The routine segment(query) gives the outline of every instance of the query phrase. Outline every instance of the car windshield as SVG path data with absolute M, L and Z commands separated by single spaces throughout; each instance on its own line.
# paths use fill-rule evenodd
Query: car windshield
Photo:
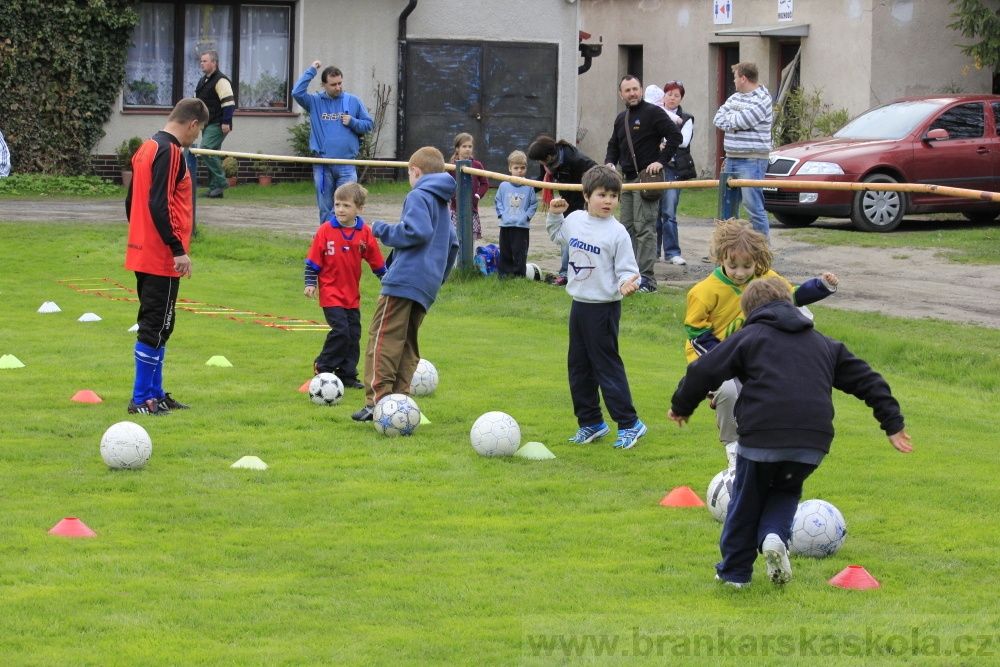
M 941 108 L 942 104 L 940 100 L 920 100 L 892 103 L 872 109 L 854 119 L 834 134 L 835 138 L 874 140 L 898 140 L 910 133 L 916 126 L 935 110 Z

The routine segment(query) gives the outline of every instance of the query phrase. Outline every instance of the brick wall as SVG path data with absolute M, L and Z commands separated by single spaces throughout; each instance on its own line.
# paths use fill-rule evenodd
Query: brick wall
M 273 177 L 273 182 L 287 182 L 307 180 L 312 180 L 312 164 L 283 162 L 274 164 L 275 170 Z M 94 173 L 100 177 L 121 184 L 120 170 L 115 155 L 94 155 L 92 159 Z M 248 159 L 238 159 L 239 169 L 237 177 L 240 183 L 256 182 L 258 174 L 252 161 Z M 388 167 L 377 167 L 373 168 L 375 180 L 394 180 L 397 176 L 396 172 L 400 170 Z M 204 185 L 208 180 L 208 171 L 199 159 L 199 166 L 197 176 L 199 184 Z

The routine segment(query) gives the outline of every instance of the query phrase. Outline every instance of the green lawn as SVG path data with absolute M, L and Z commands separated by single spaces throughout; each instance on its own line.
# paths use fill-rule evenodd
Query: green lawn
M 825 560 L 793 559 L 794 581 L 782 590 L 767 582 L 760 562 L 753 586 L 740 592 L 713 582 L 720 526 L 704 508 L 668 509 L 657 504 L 676 485 L 703 490 L 726 462 L 710 410 L 703 406 L 682 431 L 665 418 L 670 396 L 684 370 L 682 292 L 628 298 L 624 303 L 621 341 L 635 402 L 650 431 L 631 452 L 614 451 L 608 438 L 586 447 L 565 443 L 576 428 L 564 372 L 569 301 L 565 291 L 538 283 L 465 278 L 447 284 L 421 330 L 421 352 L 441 372 L 438 392 L 417 402 L 431 422 L 406 439 L 386 439 L 348 417 L 363 401 L 355 389 L 336 408 L 318 408 L 296 389 L 307 379 L 324 334 L 283 330 L 181 311 L 165 367 L 166 388 L 194 409 L 160 418 L 136 417 L 154 439 L 154 455 L 143 471 L 109 471 L 98 455 L 105 428 L 125 418 L 133 371 L 135 304 L 76 292 L 57 280 L 107 278 L 131 287 L 134 279 L 122 269 L 124 225 L 4 223 L 0 225 L 0 353 L 17 355 L 26 368 L 0 371 L 0 486 L 0 654 L 7 665 L 235 664 L 798 664 L 995 665 L 1000 636 L 995 612 L 1000 519 L 989 499 L 999 456 L 994 435 L 1000 371 L 1000 331 L 813 307 L 820 330 L 842 340 L 886 375 L 902 405 L 916 450 L 909 457 L 893 451 L 862 402 L 837 394 L 837 438 L 826 462 L 807 483 L 805 495 L 833 501 L 848 520 L 849 538 L 840 554 Z M 301 295 L 303 240 L 278 234 L 204 228 L 192 251 L 195 277 L 182 283 L 181 298 L 267 314 L 322 320 L 320 309 Z M 467 435 L 475 418 L 489 410 L 504 410 L 520 422 L 523 441 L 542 441 L 558 456 L 556 460 L 484 459 L 472 452 Z M 844 591 L 825 582 L 850 564 L 862 565 L 883 584 L 877 591 Z M 99 537 L 73 540 L 45 533 L 69 515 L 81 518 Z M 259 455 L 271 468 L 263 473 L 228 468 L 243 455 Z M 363 323 L 370 315 L 379 284 L 370 274 L 363 279 Z M 97 406 L 68 400 L 79 389 L 92 389 L 105 400 Z M 234 368 L 205 366 L 212 355 L 225 355 Z M 36 314 L 42 301 L 56 301 L 62 313 Z M 97 312 L 102 322 L 78 323 L 83 312 Z

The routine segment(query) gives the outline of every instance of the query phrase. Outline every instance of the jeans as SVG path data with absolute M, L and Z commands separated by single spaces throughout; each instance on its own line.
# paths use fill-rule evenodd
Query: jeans
M 569 249 L 567 245 L 561 245 L 561 262 L 559 272 L 559 277 L 566 277 L 568 271 Z
M 738 212 L 741 201 L 748 214 L 753 229 L 763 234 L 769 238 L 769 226 L 767 214 L 764 207 L 764 200 L 761 188 L 744 187 L 735 193 L 735 212 Z M 726 157 L 724 171 L 736 173 L 740 179 L 764 180 L 768 163 L 768 159 L 736 158 Z
M 352 165 L 314 164 L 313 169 L 314 182 L 320 219 L 320 225 L 332 218 L 334 213 L 334 192 L 338 187 L 347 183 L 357 181 L 357 175 L 356 168 Z
M 660 249 L 662 248 L 664 259 L 668 260 L 673 257 L 681 255 L 679 243 L 676 215 L 680 193 L 679 189 L 666 189 L 660 201 L 660 206 L 656 224 L 657 240 L 657 257 L 660 257 Z M 677 178 L 674 170 L 665 166 L 663 170 L 665 182 L 674 182 Z

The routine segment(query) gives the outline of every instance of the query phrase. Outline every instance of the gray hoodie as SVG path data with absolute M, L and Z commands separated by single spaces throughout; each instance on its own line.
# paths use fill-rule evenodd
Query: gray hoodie
M 548 214 L 546 228 L 552 240 L 569 248 L 569 269 L 567 273 L 567 292 L 577 301 L 589 303 L 602 303 L 622 300 L 621 286 L 638 275 L 639 271 L 628 232 L 620 222 L 612 216 L 605 218 L 593 217 L 584 210 L 572 212 L 567 218 L 560 214 Z

